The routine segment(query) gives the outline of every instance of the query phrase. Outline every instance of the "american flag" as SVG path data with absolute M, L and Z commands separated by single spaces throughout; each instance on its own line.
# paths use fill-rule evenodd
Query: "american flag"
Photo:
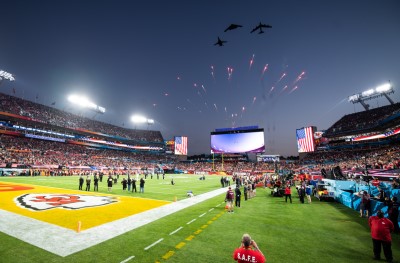
M 313 127 L 305 127 L 307 128 L 298 129 L 297 128 L 296 133 L 298 148 L 298 152 L 313 152 L 315 149 L 315 145 L 313 133 Z
M 180 155 L 187 155 L 187 141 L 188 143 L 187 137 L 183 136 L 179 136 L 181 137 L 175 137 L 175 154 Z

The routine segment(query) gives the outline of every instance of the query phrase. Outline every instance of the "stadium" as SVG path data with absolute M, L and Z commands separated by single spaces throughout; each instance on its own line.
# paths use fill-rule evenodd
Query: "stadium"
M 359 216 L 360 192 L 366 191 L 372 196 L 370 216 L 380 209 L 388 216 L 388 206 L 382 195 L 400 198 L 400 173 L 399 136 L 400 104 L 390 100 L 389 95 L 394 92 L 390 85 L 386 89 L 349 98 L 349 102 L 364 104 L 365 111 L 343 115 L 325 131 L 318 131 L 316 127 L 305 127 L 296 130 L 299 158 L 294 160 L 278 155 L 264 155 L 264 129 L 257 126 L 217 129 L 210 132 L 211 155 L 187 156 L 188 138 L 182 135 L 166 141 L 160 131 L 130 129 L 94 120 L 14 96 L 0 93 L 0 140 L 1 152 L 0 171 L 0 216 L 1 262 L 188 262 L 224 262 L 230 262 L 237 241 L 245 231 L 251 233 L 269 262 L 317 262 L 323 257 L 325 262 L 370 262 L 372 258 L 369 253 L 371 244 L 367 219 Z M 293 195 L 293 206 L 288 205 L 281 196 L 283 183 L 289 183 L 295 192 L 305 183 L 313 189 L 312 203 L 304 203 L 300 191 Z M 224 199 L 228 188 L 236 185 L 246 193 L 246 200 L 242 197 L 242 207 L 234 207 L 234 213 L 227 213 Z M 379 96 L 387 97 L 390 104 L 371 109 L 366 102 Z M 399 236 L 394 234 L 392 246 L 394 258 L 400 258 Z M 101 107 L 89 104 L 97 113 Z

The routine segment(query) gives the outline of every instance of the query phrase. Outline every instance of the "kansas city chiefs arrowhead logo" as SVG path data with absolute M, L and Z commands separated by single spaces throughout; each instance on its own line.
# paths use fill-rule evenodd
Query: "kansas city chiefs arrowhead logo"
M 49 210 L 49 209 L 58 208 L 69 209 L 73 210 L 91 207 L 102 206 L 117 202 L 116 198 L 105 196 L 84 195 L 70 194 L 45 194 L 27 194 L 20 196 L 15 199 L 16 203 L 21 207 L 36 211 Z

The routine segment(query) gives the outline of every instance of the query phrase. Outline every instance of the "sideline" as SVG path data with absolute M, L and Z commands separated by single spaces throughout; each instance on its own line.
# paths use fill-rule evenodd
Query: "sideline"
M 4 233 L 57 255 L 64 257 L 83 250 L 142 226 L 174 213 L 219 195 L 226 193 L 227 188 L 220 188 L 210 192 L 202 194 L 176 202 L 175 202 L 137 214 L 95 227 L 83 231 L 79 233 L 75 231 L 41 221 L 28 217 L 16 214 L 0 209 L 0 231 Z M 58 245 L 63 243 L 63 247 Z

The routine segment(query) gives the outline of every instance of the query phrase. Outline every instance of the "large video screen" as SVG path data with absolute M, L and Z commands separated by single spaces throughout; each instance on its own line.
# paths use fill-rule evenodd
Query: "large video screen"
M 211 132 L 211 151 L 214 153 L 249 153 L 251 152 L 256 153 L 260 153 L 265 151 L 264 135 L 264 129 L 254 129 L 250 130 L 239 130 L 229 131 L 215 132 Z
M 298 150 L 299 153 L 308 152 L 314 152 L 315 150 L 315 144 L 314 133 L 317 127 L 313 126 L 309 126 L 311 127 L 300 128 L 302 129 L 296 129 L 296 135 Z

